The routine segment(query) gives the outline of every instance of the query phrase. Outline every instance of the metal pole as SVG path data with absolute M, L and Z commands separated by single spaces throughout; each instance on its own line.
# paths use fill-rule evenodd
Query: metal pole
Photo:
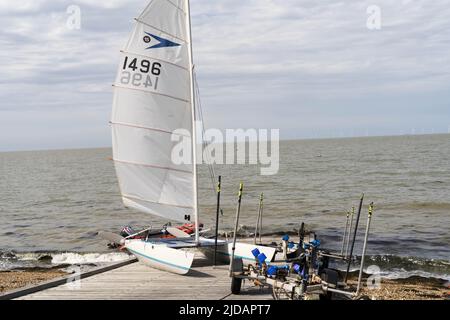
M 232 277 L 233 273 L 234 260 L 235 252 L 236 240 L 237 236 L 237 232 L 239 221 L 240 211 L 241 207 L 241 203 L 243 191 L 243 183 L 240 183 L 240 187 L 238 197 L 238 203 L 236 211 L 236 218 L 234 232 L 233 243 L 232 248 L 232 252 L 230 264 L 229 276 Z
M 260 199 L 259 203 L 258 214 L 255 228 L 254 241 L 254 245 L 258 244 L 257 243 L 257 237 L 260 224 L 261 213 L 262 195 L 262 193 Z
M 198 192 L 197 188 L 198 184 L 197 167 L 197 144 L 196 121 L 195 96 L 194 82 L 194 78 L 193 74 L 194 70 L 194 64 L 192 42 L 192 32 L 190 10 L 190 1 L 186 0 L 187 4 L 187 17 L 186 22 L 188 33 L 188 39 L 189 47 L 188 45 L 189 65 L 190 87 L 191 117 L 192 119 L 192 149 L 193 171 L 193 186 L 194 208 L 195 232 L 195 241 L 198 246 L 199 243 L 199 229 L 198 206 Z
M 259 236 L 260 244 L 262 244 L 262 239 L 263 221 L 264 203 L 264 193 L 261 193 L 260 202 L 261 200 L 261 210 L 260 219 Z
M 358 212 L 356 220 L 352 243 L 349 258 L 346 272 L 345 281 L 346 282 L 347 282 L 351 264 L 352 260 L 353 253 L 354 247 L 355 242 L 358 228 L 360 217 L 362 207 L 364 198 L 364 194 L 362 194 L 359 205 Z
M 368 239 L 372 215 L 373 213 L 374 206 L 373 202 L 369 205 L 369 210 L 367 223 L 365 235 L 363 250 L 361 260 L 360 270 L 359 275 L 357 288 L 356 295 L 358 295 L 360 291 L 361 287 L 362 277 L 366 252 Z
M 355 207 L 353 206 L 352 208 L 350 222 L 349 228 L 347 236 L 346 246 L 345 257 L 349 258 L 348 257 L 348 253 L 349 251 L 350 241 L 351 232 L 353 225 L 353 221 L 355 213 Z
M 303 246 L 304 239 L 305 233 L 305 226 L 304 222 L 302 222 L 299 232 L 299 244 L 300 250 Z
M 350 211 L 348 211 L 347 214 L 346 219 L 346 223 L 343 237 L 342 241 L 341 256 L 343 256 L 344 252 L 344 250 L 347 234 L 349 223 Z
M 221 186 L 221 176 L 218 177 L 217 192 L 217 202 L 216 217 L 215 236 L 215 241 L 214 260 L 214 266 L 216 266 L 217 258 L 217 244 L 218 240 L 219 220 L 220 206 Z

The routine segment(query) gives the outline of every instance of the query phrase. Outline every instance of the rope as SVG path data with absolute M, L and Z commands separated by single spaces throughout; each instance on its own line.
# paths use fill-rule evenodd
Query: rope
M 202 124 L 202 141 L 203 151 L 208 145 L 206 142 L 203 138 L 205 135 L 205 128 L 203 112 L 202 103 L 200 93 L 200 89 L 198 84 L 197 77 L 195 70 L 194 71 L 194 82 L 195 94 L 197 110 L 198 117 Z M 212 185 L 212 189 L 215 195 L 216 193 L 216 175 L 215 171 L 214 166 L 208 153 L 206 153 L 206 158 L 208 165 L 208 169 Z M 192 129 L 195 130 L 195 128 Z

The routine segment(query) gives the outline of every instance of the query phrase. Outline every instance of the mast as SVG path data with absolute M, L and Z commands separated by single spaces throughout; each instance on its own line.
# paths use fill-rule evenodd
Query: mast
M 194 74 L 193 76 L 194 68 L 193 52 L 192 43 L 192 29 L 191 24 L 190 5 L 190 1 L 186 0 L 187 16 L 186 22 L 188 33 L 187 31 L 189 46 L 189 58 L 190 84 L 191 94 L 190 94 L 192 110 L 192 149 L 193 171 L 193 181 L 194 203 L 194 209 L 195 231 L 195 240 L 198 245 L 199 242 L 199 230 L 198 207 L 198 194 L 197 159 L 197 144 L 196 121 L 195 99 L 194 80 Z

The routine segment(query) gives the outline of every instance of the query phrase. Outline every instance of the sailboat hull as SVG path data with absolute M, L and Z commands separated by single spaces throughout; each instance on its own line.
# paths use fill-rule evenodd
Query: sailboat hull
M 266 262 L 268 263 L 274 260 L 276 253 L 276 248 L 255 245 L 251 244 L 243 243 L 236 243 L 235 250 L 235 258 L 241 258 L 244 264 L 249 264 L 255 262 L 255 258 L 252 254 L 252 250 L 256 248 L 267 256 Z M 223 244 L 218 246 L 217 255 L 217 261 L 224 263 L 229 263 L 232 255 L 232 243 Z M 214 247 L 204 247 L 199 249 L 210 259 L 213 259 L 214 255 Z
M 141 240 L 130 240 L 125 243 L 126 249 L 131 253 L 137 257 L 140 262 L 150 267 L 177 274 L 184 275 L 190 271 L 194 258 L 194 254 L 183 250 L 179 250 L 170 248 L 166 245 L 162 244 L 158 244 Z

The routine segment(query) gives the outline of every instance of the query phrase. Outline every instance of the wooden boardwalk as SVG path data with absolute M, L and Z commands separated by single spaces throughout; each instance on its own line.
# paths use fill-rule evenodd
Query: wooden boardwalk
M 250 284 L 244 282 L 241 295 L 231 295 L 230 290 L 231 281 L 228 275 L 228 265 L 214 267 L 210 266 L 206 259 L 200 257 L 195 260 L 193 268 L 189 274 L 185 276 L 177 275 L 150 268 L 138 263 L 134 263 L 86 278 L 18 298 L 18 300 L 125 300 L 131 300 L 261 300 L 272 299 L 271 292 L 266 289 L 262 290 L 254 287 Z

